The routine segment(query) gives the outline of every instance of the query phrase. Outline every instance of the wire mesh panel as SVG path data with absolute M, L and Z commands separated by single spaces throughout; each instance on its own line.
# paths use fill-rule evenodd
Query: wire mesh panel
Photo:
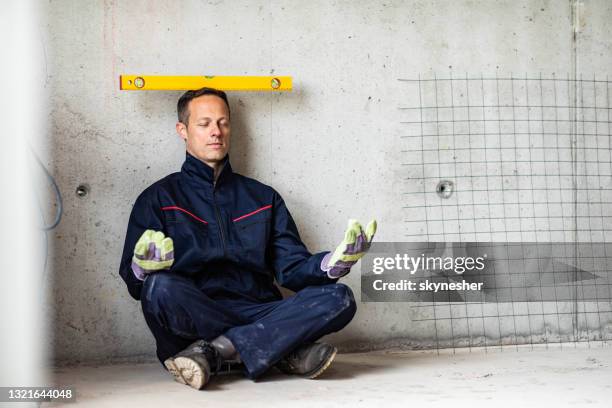
M 444 78 L 426 77 L 398 80 L 402 96 L 399 108 L 404 172 L 403 209 L 406 241 L 451 242 L 497 242 L 601 244 L 612 241 L 612 158 L 610 146 L 610 85 L 608 79 L 530 76 L 492 77 L 450 74 Z M 606 245 L 601 246 L 603 253 L 585 254 L 584 250 L 572 251 L 574 270 L 599 268 L 600 273 L 588 279 L 575 275 L 581 285 L 595 285 L 596 299 L 575 295 L 570 299 L 549 298 L 538 302 L 524 301 L 483 302 L 450 300 L 414 303 L 414 324 L 435 333 L 435 347 L 496 346 L 504 344 L 551 343 L 607 340 L 612 337 L 612 311 L 608 265 L 610 261 Z

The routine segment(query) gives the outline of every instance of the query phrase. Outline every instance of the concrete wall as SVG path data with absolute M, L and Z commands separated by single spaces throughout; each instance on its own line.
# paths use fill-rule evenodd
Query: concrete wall
M 154 356 L 154 343 L 142 317 L 139 304 L 130 298 L 117 272 L 130 209 L 135 198 L 146 186 L 181 167 L 185 147 L 174 131 L 175 105 L 181 92 L 120 92 L 117 79 L 121 73 L 207 75 L 293 75 L 294 89 L 292 93 L 231 93 L 233 127 L 232 166 L 239 172 L 274 186 L 284 197 L 311 251 L 332 249 L 341 238 L 348 217 L 379 219 L 378 241 L 478 239 L 472 232 L 431 238 L 427 232 L 407 238 L 406 190 L 425 183 L 403 166 L 406 148 L 399 107 L 411 96 L 399 78 L 439 75 L 576 74 L 604 76 L 611 70 L 610 3 L 604 0 L 584 2 L 577 52 L 574 52 L 572 10 L 569 1 L 346 1 L 278 2 L 256 1 L 223 2 L 109 1 L 88 2 L 61 0 L 48 3 L 48 25 L 41 33 L 46 61 L 45 87 L 50 97 L 50 164 L 64 194 L 65 212 L 63 222 L 55 232 L 49 282 L 55 300 L 49 312 L 55 329 L 49 340 L 58 361 L 109 360 Z M 362 304 L 351 326 L 331 338 L 346 349 L 394 343 L 431 346 L 438 334 L 433 327 L 412 322 L 422 311 L 407 304 Z M 358 270 L 343 280 L 359 293 Z M 76 197 L 75 188 L 85 182 L 92 189 L 85 198 Z M 405 179 L 415 176 L 412 186 Z

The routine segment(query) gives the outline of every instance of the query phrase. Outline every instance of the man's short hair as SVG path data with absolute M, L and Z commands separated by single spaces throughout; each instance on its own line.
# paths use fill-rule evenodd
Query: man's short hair
M 191 90 L 187 91 L 182 95 L 178 101 L 177 107 L 178 121 L 186 125 L 187 127 L 190 113 L 188 107 L 191 100 L 198 97 L 205 95 L 214 95 L 222 99 L 225 103 L 228 109 L 228 115 L 230 112 L 230 108 L 227 96 L 225 92 L 217 89 L 206 87 L 196 90 Z

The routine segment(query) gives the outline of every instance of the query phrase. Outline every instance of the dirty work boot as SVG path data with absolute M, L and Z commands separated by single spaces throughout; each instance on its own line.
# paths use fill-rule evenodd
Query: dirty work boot
M 307 378 L 314 379 L 324 372 L 329 366 L 333 360 L 337 352 L 336 347 L 326 343 L 308 343 L 299 347 L 280 360 L 276 365 L 277 368 L 286 374 L 297 375 Z
M 174 356 L 165 360 L 164 365 L 174 377 L 176 381 L 190 386 L 198 390 L 203 388 L 209 381 L 212 375 L 216 375 L 223 363 L 223 359 L 217 350 L 208 342 L 204 340 L 198 340 Z

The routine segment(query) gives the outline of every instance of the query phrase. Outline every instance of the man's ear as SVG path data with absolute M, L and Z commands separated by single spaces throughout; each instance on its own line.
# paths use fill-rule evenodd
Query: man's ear
M 187 129 L 185 125 L 181 122 L 177 122 L 176 125 L 176 131 L 179 136 L 180 137 L 185 141 L 187 141 Z

